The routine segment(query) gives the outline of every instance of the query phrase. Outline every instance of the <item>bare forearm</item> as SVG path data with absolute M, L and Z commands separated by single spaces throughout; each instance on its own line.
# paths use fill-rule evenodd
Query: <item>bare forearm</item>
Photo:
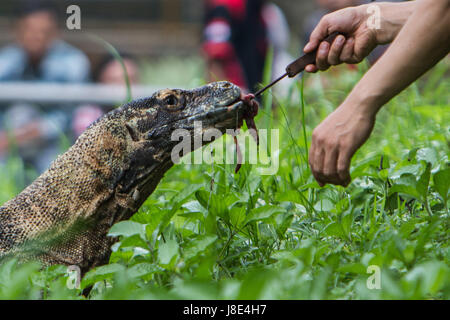
M 362 107 L 366 107 L 369 113 L 376 113 L 382 106 L 437 63 L 441 59 L 447 55 L 450 49 L 450 0 L 423 0 L 418 2 L 414 11 L 390 47 L 380 59 L 366 74 L 354 89 L 347 99 L 354 105 L 358 104 Z

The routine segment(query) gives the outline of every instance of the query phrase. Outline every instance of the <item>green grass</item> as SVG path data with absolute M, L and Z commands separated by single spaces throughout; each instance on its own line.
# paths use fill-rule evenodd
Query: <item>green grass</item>
M 18 265 L 14 260 L 0 265 L 0 298 L 86 299 L 137 299 L 141 298 L 198 299 L 450 299 L 450 266 L 448 197 L 450 180 L 449 155 L 450 131 L 448 62 L 443 62 L 387 105 L 378 116 L 376 127 L 369 141 L 357 152 L 352 164 L 353 183 L 347 188 L 329 186 L 321 189 L 313 179 L 307 164 L 307 148 L 313 128 L 339 104 L 365 71 L 355 72 L 343 71 L 336 75 L 328 74 L 308 75 L 303 86 L 293 82 L 292 99 L 272 98 L 276 108 L 270 109 L 271 98 L 267 98 L 258 118 L 259 128 L 280 128 L 280 169 L 274 176 L 258 176 L 255 166 L 244 165 L 238 175 L 234 173 L 234 165 L 179 165 L 172 168 L 140 210 L 130 221 L 120 222 L 111 229 L 111 234 L 120 236 L 108 265 L 94 269 L 85 276 L 79 290 L 69 290 L 66 285 L 68 279 L 65 267 L 55 266 L 41 271 L 37 264 Z M 0 172 L 0 203 L 20 192 L 24 174 L 19 160 L 12 158 Z M 371 274 L 367 273 L 368 266 L 378 266 L 381 272 L 381 289 L 368 290 L 366 283 Z M 88 297 L 81 295 L 82 289 L 93 285 Z M 177 72 L 166 65 L 160 69 Z M 327 85 L 323 87 L 322 82 L 326 77 Z

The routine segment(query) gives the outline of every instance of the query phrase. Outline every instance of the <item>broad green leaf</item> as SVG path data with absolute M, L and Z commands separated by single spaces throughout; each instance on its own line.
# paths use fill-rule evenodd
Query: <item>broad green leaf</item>
M 245 220 L 246 218 L 246 214 L 245 216 L 246 209 L 245 207 L 235 206 L 230 210 L 229 217 L 230 215 L 230 223 L 237 228 L 240 228 Z
M 115 264 L 110 264 L 98 267 L 94 269 L 89 271 L 83 278 L 81 284 L 81 288 L 85 288 L 95 283 L 95 282 L 102 281 L 107 279 L 111 279 L 115 273 L 122 272 L 126 269 L 123 265 L 117 264 L 113 263 Z
M 195 194 L 196 197 L 199 203 L 206 209 L 208 209 L 209 208 L 208 203 L 209 205 L 210 192 L 208 192 L 204 190 L 198 190 Z
M 287 212 L 282 215 L 278 215 L 276 218 L 277 222 L 276 230 L 277 234 L 280 239 L 284 239 L 286 231 L 291 225 L 294 218 L 294 214 L 290 212 Z
M 146 231 L 147 239 L 152 239 L 152 235 L 155 230 L 157 230 L 166 215 L 169 211 L 168 210 L 160 209 L 153 209 L 151 212 L 151 217 L 148 222 L 146 227 Z
M 344 238 L 346 238 L 346 234 L 341 224 L 337 222 L 332 222 L 334 223 L 330 223 L 324 230 L 324 233 L 329 236 Z
M 190 185 L 188 186 L 171 199 L 171 203 L 176 203 L 174 204 L 180 205 L 188 198 L 203 186 L 200 184 L 195 185 L 194 183 L 194 185 Z
M 441 170 L 435 173 L 433 177 L 435 189 L 440 194 L 444 201 L 444 203 L 447 203 L 448 199 L 448 195 L 450 187 L 450 168 L 446 168 L 448 169 Z
M 266 287 L 272 282 L 276 275 L 274 271 L 270 270 L 255 270 L 250 274 L 246 277 L 242 283 L 239 294 L 237 300 L 248 300 L 263 299 L 266 293 Z
M 190 260 L 194 258 L 205 251 L 207 247 L 211 245 L 217 240 L 217 236 L 215 235 L 202 235 L 193 240 L 192 239 L 184 250 L 184 257 L 186 260 Z
M 201 213 L 204 215 L 208 214 L 207 213 L 206 209 L 201 205 L 199 201 L 194 201 L 196 200 L 192 201 L 191 201 L 184 204 L 183 205 L 182 207 L 189 211 L 189 213 Z
M 176 211 L 174 210 L 166 210 L 161 220 L 159 227 L 160 231 L 162 231 L 170 222 L 173 217 L 176 213 Z
M 355 178 L 363 176 L 377 176 L 378 174 L 377 172 L 380 165 L 381 159 L 381 155 L 376 155 L 374 156 L 368 157 L 368 158 L 359 162 L 354 165 L 351 171 L 351 175 L 354 179 Z M 388 163 L 384 164 L 383 163 L 383 168 L 388 167 Z
M 266 220 L 270 218 L 275 214 L 282 213 L 280 212 L 285 212 L 285 209 L 281 207 L 269 205 L 264 205 L 266 206 L 259 207 L 251 210 L 251 211 L 248 215 L 245 221 L 246 224 L 253 221 L 261 221 Z
M 419 161 L 423 160 L 424 161 L 431 164 L 434 167 L 438 162 L 438 155 L 435 149 L 429 148 L 418 149 L 416 156 L 416 159 Z
M 322 199 L 318 201 L 317 201 L 313 208 L 317 211 L 324 211 L 322 212 L 331 211 L 335 206 L 335 205 L 331 200 L 327 199 Z
M 276 194 L 276 200 L 280 202 L 289 201 L 289 202 L 293 202 L 299 204 L 303 204 L 304 202 L 300 194 L 297 190 L 290 190 L 286 191 L 280 192 Z
M 311 299 L 316 300 L 322 300 L 326 298 L 327 296 L 328 285 L 328 281 L 331 275 L 331 271 L 329 267 L 326 267 L 319 270 L 318 274 L 315 275 L 313 281 L 311 291 Z
M 162 265 L 168 265 L 172 264 L 178 255 L 179 254 L 178 252 L 179 248 L 178 243 L 174 240 L 169 239 L 165 242 L 161 242 L 159 245 L 158 252 L 158 256 L 159 260 Z
M 415 186 L 405 185 L 400 184 L 396 184 L 391 188 L 389 190 L 389 195 L 391 195 L 395 193 L 402 193 L 413 197 L 417 199 L 421 199 L 421 196 L 417 190 Z
M 136 234 L 128 237 L 126 237 L 120 241 L 120 248 L 133 247 L 142 247 L 140 248 L 148 249 L 148 245 L 147 244 L 142 238 L 139 234 Z
M 143 239 L 145 239 L 145 225 L 137 222 L 131 221 L 122 221 L 113 225 L 110 230 L 108 234 L 110 236 L 115 237 L 120 236 L 129 237 L 133 235 L 138 235 Z
M 198 190 L 196 194 L 197 199 L 204 208 L 218 216 L 228 221 L 229 217 L 228 216 L 227 199 L 221 196 L 202 190 Z M 235 196 L 230 195 L 230 199 L 236 200 Z
M 360 263 L 350 263 L 341 266 L 337 268 L 337 271 L 343 273 L 365 274 L 367 274 L 366 266 Z
M 177 299 L 200 300 L 211 300 L 218 299 L 218 287 L 213 282 L 197 281 L 180 281 L 176 282 L 174 287 L 171 291 L 176 295 Z
M 428 192 L 428 188 L 430 179 L 431 171 L 431 163 L 427 163 L 426 169 L 419 179 L 416 186 L 417 190 L 417 191 L 421 196 L 422 202 L 426 199 Z
M 429 294 L 436 294 L 444 285 L 449 283 L 450 279 L 450 271 L 448 267 L 443 262 L 437 261 L 430 261 L 418 265 L 405 276 L 405 280 L 409 282 L 415 281 L 419 284 L 421 292 L 421 296 L 425 296 Z
M 307 240 L 309 241 L 305 241 L 300 245 L 302 246 L 294 251 L 295 256 L 296 256 L 301 259 L 301 260 L 305 265 L 312 266 L 314 262 L 315 255 L 317 251 L 317 247 L 311 241 Z
M 352 210 L 349 209 L 341 215 L 341 223 L 343 231 L 344 231 L 348 238 L 350 238 L 352 224 L 353 222 L 353 214 Z
M 420 170 L 418 170 L 418 172 L 414 174 L 412 173 L 403 173 L 397 181 L 394 182 L 397 184 L 399 184 L 409 186 L 416 188 L 417 184 L 417 178 L 415 177 L 419 176 Z
M 401 177 L 402 175 L 409 174 L 413 177 L 417 176 L 419 173 L 421 169 L 421 165 L 417 164 L 413 164 L 415 165 L 410 165 L 402 166 L 398 168 L 395 168 L 391 174 L 390 173 L 390 178 L 393 179 L 397 179 Z
M 159 272 L 163 272 L 164 270 L 155 264 L 151 263 L 149 263 L 143 262 L 145 263 L 140 263 L 135 265 L 131 267 L 127 270 L 127 275 L 132 278 L 139 278 L 153 274 Z

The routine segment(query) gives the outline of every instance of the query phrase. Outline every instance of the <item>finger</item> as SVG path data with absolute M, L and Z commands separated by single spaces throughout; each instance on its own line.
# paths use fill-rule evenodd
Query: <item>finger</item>
M 311 52 L 315 50 L 317 46 L 317 43 L 315 42 L 308 42 L 305 46 L 303 50 L 306 54 L 307 53 Z
M 312 169 L 311 171 L 315 180 L 316 180 L 320 187 L 322 187 L 326 184 L 323 181 L 323 176 L 317 171 Z
M 339 177 L 340 182 L 341 185 L 346 187 L 351 181 L 351 177 L 349 172 L 351 159 L 352 155 L 348 150 L 343 150 L 343 152 L 340 152 L 338 157 L 337 164 L 337 173 Z
M 317 173 L 317 162 L 315 156 L 316 158 L 316 140 L 314 136 L 313 137 L 311 145 L 309 152 L 309 163 L 311 170 L 312 173 L 315 179 L 322 188 L 325 185 L 321 182 L 320 177 Z
M 327 182 L 335 184 L 340 182 L 339 175 L 338 177 L 337 170 L 337 166 L 338 150 L 335 146 L 334 148 L 328 149 L 325 155 L 324 160 L 323 174 L 326 181 Z
M 305 71 L 311 73 L 316 73 L 318 71 L 318 67 L 317 69 L 316 65 L 310 64 L 311 65 L 307 65 L 305 68 Z
M 319 185 L 321 187 L 323 187 L 327 184 L 322 180 L 323 178 L 319 173 L 315 172 L 313 172 L 313 175 L 316 181 Z
M 316 27 L 311 34 L 310 37 L 309 43 L 305 46 L 304 51 L 307 53 L 311 52 L 318 48 L 320 43 L 323 39 L 325 39 L 328 34 L 329 24 L 328 17 L 324 16 Z
M 318 69 L 323 71 L 328 69 L 330 66 L 328 62 L 328 57 L 330 46 L 331 45 L 327 42 L 322 42 L 319 47 L 319 49 L 317 52 L 316 61 L 316 65 Z
M 352 60 L 354 49 L 354 45 L 355 43 L 354 38 L 349 38 L 345 43 L 341 53 L 340 56 L 340 60 L 345 63 L 350 63 Z
M 315 169 L 313 173 L 320 186 L 322 186 L 326 184 L 327 180 L 323 173 L 324 163 L 325 154 L 325 150 L 321 147 L 320 147 L 316 149 L 314 158 L 315 162 L 315 166 L 314 164 Z
M 328 56 L 328 63 L 331 65 L 337 65 L 341 63 L 340 56 L 345 43 L 345 38 L 343 35 L 339 35 L 333 42 L 330 49 Z

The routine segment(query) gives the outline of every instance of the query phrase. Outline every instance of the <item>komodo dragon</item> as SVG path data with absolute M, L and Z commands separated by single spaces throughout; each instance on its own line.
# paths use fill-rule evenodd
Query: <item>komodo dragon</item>
M 154 190 L 168 169 L 173 166 L 171 151 L 179 141 L 171 141 L 171 135 L 174 129 L 187 129 L 192 137 L 202 133 L 194 131 L 194 121 L 201 121 L 203 130 L 216 127 L 223 133 L 228 129 L 240 127 L 244 119 L 252 121 L 257 104 L 244 102 L 239 88 L 228 82 L 216 82 L 194 90 L 161 90 L 149 98 L 133 101 L 105 115 L 90 126 L 69 150 L 54 161 L 48 170 L 17 196 L 0 207 L 0 257 L 13 256 L 23 260 L 39 259 L 44 265 L 58 264 L 79 266 L 83 272 L 108 262 L 111 246 L 117 239 L 107 236 L 109 230 L 116 222 L 128 219 L 134 214 Z

